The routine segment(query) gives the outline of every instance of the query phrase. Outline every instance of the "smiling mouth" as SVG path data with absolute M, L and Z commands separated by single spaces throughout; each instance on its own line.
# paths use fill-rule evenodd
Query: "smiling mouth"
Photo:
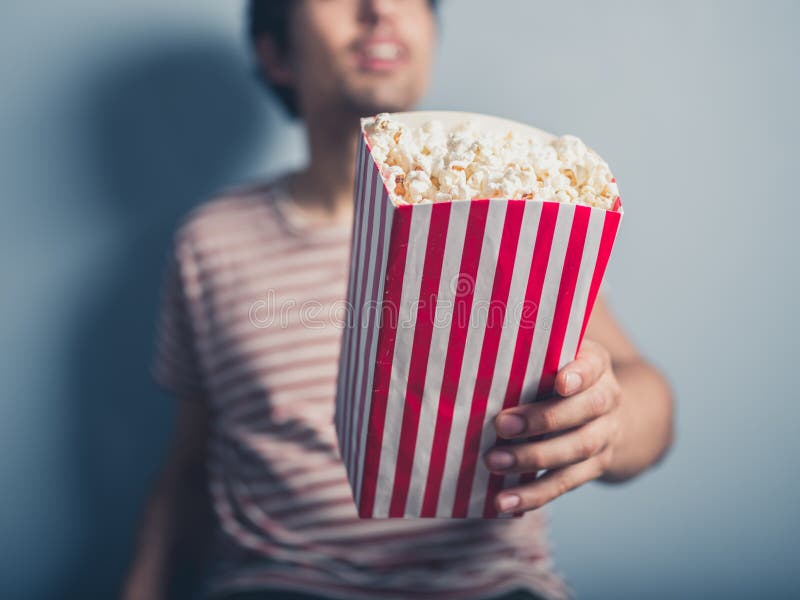
M 387 42 L 369 44 L 364 50 L 365 56 L 372 59 L 383 60 L 396 60 L 400 57 L 402 50 L 398 44 Z
M 406 60 L 407 54 L 405 47 L 400 43 L 388 40 L 376 40 L 359 45 L 357 56 L 360 68 L 367 71 L 377 71 L 384 72 L 393 70 L 399 67 Z

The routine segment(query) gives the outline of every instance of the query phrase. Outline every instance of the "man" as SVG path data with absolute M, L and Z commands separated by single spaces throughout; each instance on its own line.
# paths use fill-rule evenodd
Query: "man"
M 178 229 L 165 285 L 154 374 L 158 382 L 180 398 L 176 438 L 145 517 L 136 554 L 122 594 L 126 600 L 167 598 L 175 548 L 187 544 L 209 548 L 208 593 L 216 598 L 563 598 L 569 592 L 551 566 L 542 505 L 589 480 L 625 481 L 657 462 L 669 446 L 672 431 L 671 396 L 663 377 L 641 358 L 601 300 L 596 305 L 580 355 L 557 375 L 555 398 L 503 411 L 495 421 L 500 437 L 549 435 L 486 454 L 486 467 L 497 472 L 549 471 L 538 480 L 500 494 L 496 503 L 501 511 L 524 511 L 521 519 L 358 519 L 338 450 L 332 421 L 341 325 L 335 320 L 310 327 L 298 310 L 312 300 L 324 316 L 345 298 L 352 213 L 352 186 L 359 116 L 412 108 L 426 89 L 437 32 L 434 2 L 427 0 L 252 0 L 250 12 L 251 33 L 263 75 L 289 110 L 308 125 L 309 166 L 268 184 L 230 191 L 194 210 Z M 204 501 L 214 510 L 207 520 Z

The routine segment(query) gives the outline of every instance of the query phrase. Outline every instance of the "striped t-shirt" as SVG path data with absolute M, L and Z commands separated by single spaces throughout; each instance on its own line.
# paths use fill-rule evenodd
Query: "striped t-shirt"
M 568 598 L 568 588 L 554 571 L 546 536 L 546 515 L 539 509 L 516 519 L 359 519 L 340 454 L 333 423 L 338 357 L 343 327 L 352 222 L 320 225 L 301 220 L 287 200 L 285 177 L 270 183 L 231 190 L 202 204 L 187 215 L 176 233 L 164 283 L 153 374 L 159 384 L 183 400 L 207 403 L 212 417 L 208 462 L 209 487 L 217 523 L 215 568 L 207 580 L 209 593 L 243 590 L 290 589 L 346 599 L 487 599 L 522 586 L 545 598 Z

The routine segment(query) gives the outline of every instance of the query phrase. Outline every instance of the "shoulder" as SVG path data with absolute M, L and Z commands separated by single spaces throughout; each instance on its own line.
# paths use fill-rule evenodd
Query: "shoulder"
M 279 227 L 272 204 L 277 190 L 284 180 L 284 175 L 267 181 L 245 183 L 222 189 L 206 199 L 188 212 L 179 220 L 174 236 L 174 245 L 178 253 L 190 251 L 203 254 L 234 245 L 240 245 L 249 241 L 255 236 L 273 236 L 278 233 Z

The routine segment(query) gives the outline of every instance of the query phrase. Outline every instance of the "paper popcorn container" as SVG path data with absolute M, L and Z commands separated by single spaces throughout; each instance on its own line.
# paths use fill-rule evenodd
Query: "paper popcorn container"
M 497 491 L 520 483 L 520 476 L 492 474 L 481 458 L 492 445 L 508 442 L 497 439 L 493 420 L 500 411 L 551 393 L 555 373 L 576 356 L 607 264 L 623 212 L 620 205 L 614 211 L 536 200 L 490 199 L 394 206 L 362 129 L 357 159 L 354 216 L 345 328 L 343 332 L 334 418 L 339 447 L 361 518 L 396 517 L 505 518 L 493 508 Z M 550 136 L 539 130 L 497 118 L 462 113 L 418 112 L 392 115 L 412 126 L 434 118 L 449 124 L 469 118 L 534 135 Z M 525 473 L 522 482 L 536 478 Z

